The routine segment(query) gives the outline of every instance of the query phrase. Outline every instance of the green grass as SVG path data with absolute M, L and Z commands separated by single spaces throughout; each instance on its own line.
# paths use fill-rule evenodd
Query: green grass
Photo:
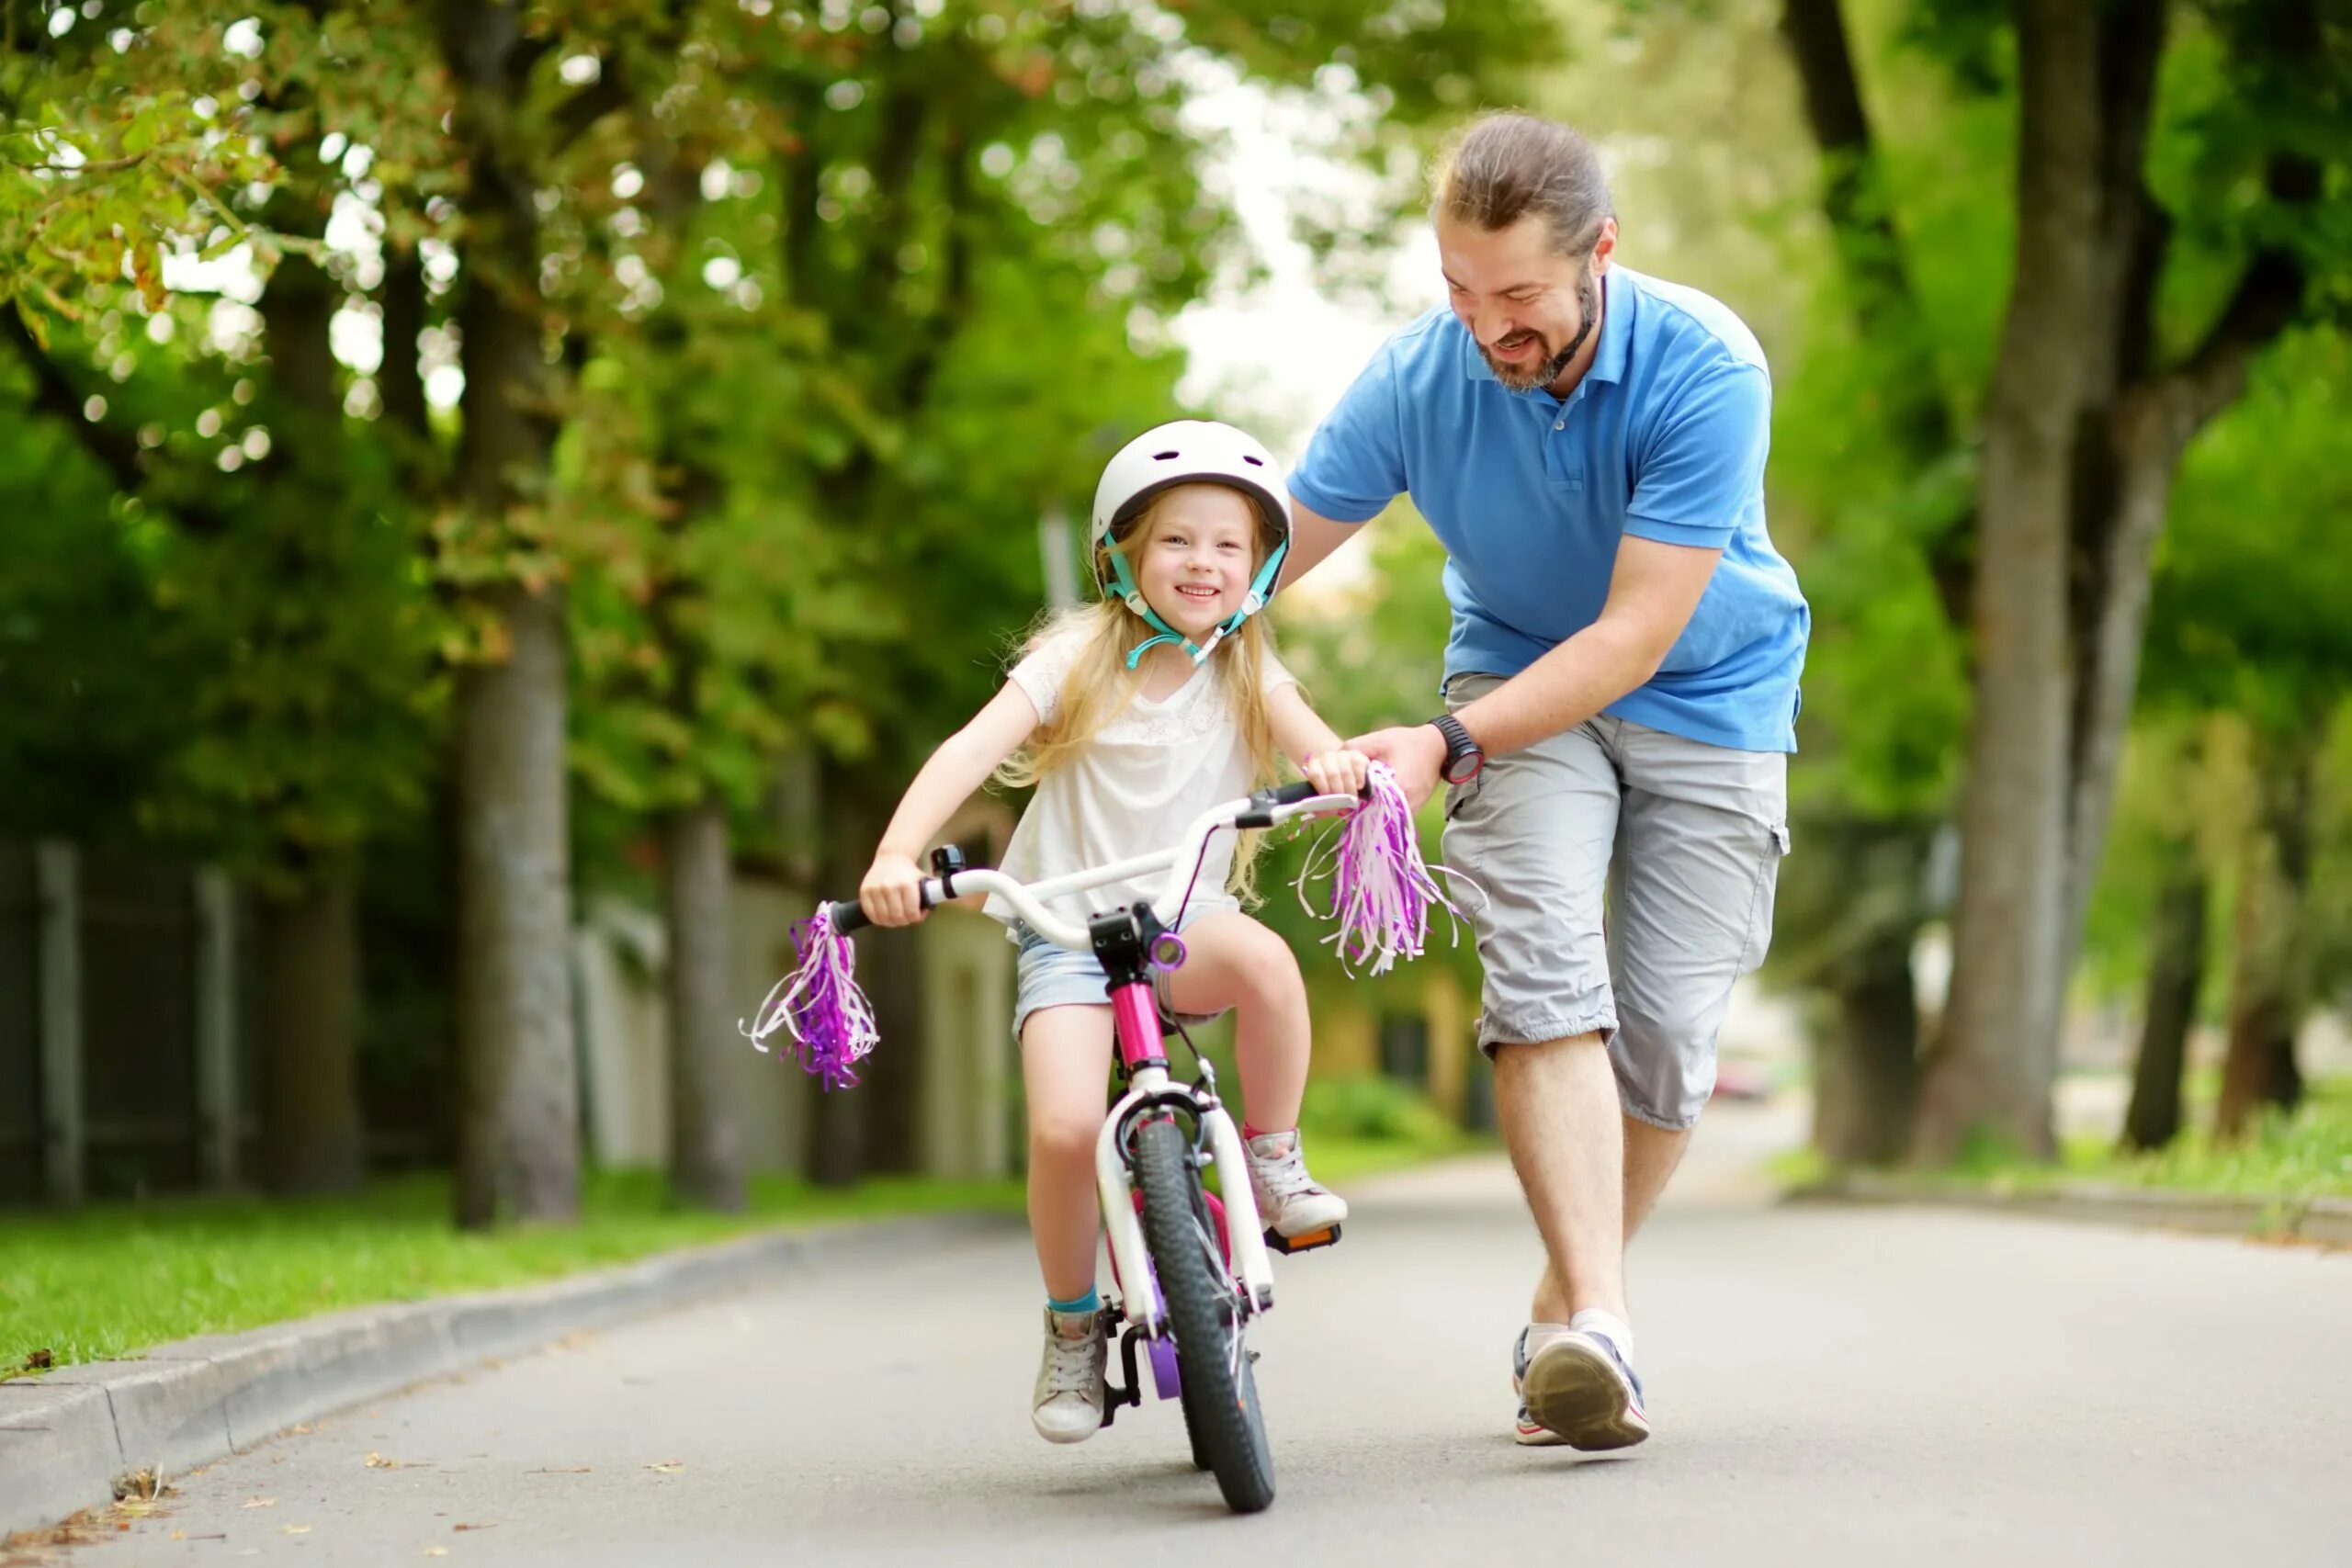
M 0 1370 L 17 1368 L 32 1349 L 50 1348 L 58 1363 L 112 1359 L 191 1335 L 232 1331 L 342 1308 L 528 1282 L 775 1225 L 803 1226 L 905 1213 L 969 1209 L 1019 1210 L 1019 1183 L 878 1179 L 839 1192 L 777 1179 L 755 1182 L 751 1213 L 732 1218 L 671 1209 L 660 1177 L 647 1171 L 596 1172 L 586 1179 L 579 1225 L 515 1227 L 491 1235 L 461 1235 L 450 1228 L 447 1178 L 424 1176 L 379 1182 L 353 1199 L 288 1201 L 245 1198 L 191 1198 L 95 1206 L 73 1214 L 14 1214 L 0 1225 Z
M 2085 1181 L 2211 1194 L 2300 1200 L 2352 1196 L 2352 1080 L 2317 1083 L 2294 1114 L 2271 1113 L 2260 1122 L 2251 1135 L 2228 1147 L 2216 1147 L 2209 1135 L 2210 1116 L 2200 1105 L 2190 1127 L 2164 1150 L 2143 1154 L 2124 1154 L 2110 1140 L 2092 1135 L 2069 1138 L 2056 1165 L 2034 1166 L 2007 1157 L 1997 1151 L 1978 1151 L 1955 1172 L 1966 1179 L 2026 1188 Z
M 1023 1204 L 1020 1180 L 958 1182 L 881 1177 L 842 1191 L 779 1179 L 755 1181 L 751 1213 L 729 1218 L 672 1209 L 657 1174 L 597 1172 L 586 1179 L 581 1224 L 569 1227 L 519 1227 L 491 1235 L 460 1235 L 450 1228 L 447 1179 L 435 1175 L 379 1182 L 354 1199 L 300 1201 L 200 1198 L 93 1206 L 74 1214 L 0 1214 L 0 1377 L 22 1367 L 31 1351 L 47 1348 L 58 1364 L 126 1358 L 154 1345 L 360 1305 L 526 1283 L 765 1228 L 808 1226 L 919 1213 L 980 1210 L 1019 1213 Z M 1376 1138 L 1317 1133 L 1312 1140 L 1317 1176 L 1334 1185 L 1470 1146 L 1466 1138 Z
M 2033 1191 L 2085 1181 L 2201 1193 L 2304 1201 L 2317 1197 L 2352 1197 L 2352 1078 L 2315 1083 L 2296 1114 L 2267 1116 L 2251 1136 L 2232 1146 L 2216 1148 L 2208 1135 L 2209 1114 L 2199 1104 L 2191 1127 L 2165 1150 L 2138 1155 L 2120 1153 L 2111 1140 L 2094 1136 L 2070 1138 L 2054 1164 L 2032 1163 L 1990 1143 L 1972 1146 L 1950 1170 L 1921 1174 L 1921 1179 L 2005 1190 Z M 1775 1157 L 1770 1168 L 1774 1177 L 1791 1187 L 1816 1183 L 1830 1173 L 1817 1153 L 1804 1148 Z

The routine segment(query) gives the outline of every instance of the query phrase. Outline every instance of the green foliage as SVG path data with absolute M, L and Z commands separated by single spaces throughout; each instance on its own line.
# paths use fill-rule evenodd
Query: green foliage
M 53 426 L 13 419 L 0 423 L 0 512 L 10 517 L 6 570 L 0 570 L 0 689 L 8 692 L 0 716 L 0 831 L 27 836 L 46 830 L 104 840 L 128 834 L 137 806 L 155 785 L 158 761 L 189 739 L 186 712 L 158 699 L 152 675 L 161 665 L 149 561 L 166 537 L 143 508 L 113 494 L 99 475 L 80 462 L 63 434 Z M 16 393 L 15 378 L 0 369 L 0 385 Z
M 2290 338 L 2262 361 L 2242 402 L 2201 437 L 2184 466 L 2157 569 L 2144 682 L 2150 702 L 2237 711 L 2263 729 L 2305 730 L 2318 723 L 2352 687 L 2352 631 L 2344 611 L 2352 599 L 2352 570 L 2341 543 L 2341 522 L 2352 507 L 2352 476 L 2342 460 L 2346 428 L 2352 418 L 2352 335 L 2313 330 Z
M 1386 1077 L 1355 1077 L 1344 1079 L 1318 1079 L 1308 1084 L 1299 1124 L 1311 1138 L 1329 1136 L 1374 1142 L 1407 1142 L 1442 1145 L 1459 1133 L 1426 1098 L 1404 1085 Z
M 229 45 L 230 24 L 208 7 L 157 4 L 36 6 L 28 0 L 5 0 L 0 17 L 0 305 L 13 304 L 36 337 L 45 334 L 48 317 L 79 318 L 83 291 L 130 283 L 151 310 L 164 302 L 164 256 L 189 245 L 225 246 L 243 229 L 225 194 L 270 175 L 270 158 L 253 132 L 250 52 Z

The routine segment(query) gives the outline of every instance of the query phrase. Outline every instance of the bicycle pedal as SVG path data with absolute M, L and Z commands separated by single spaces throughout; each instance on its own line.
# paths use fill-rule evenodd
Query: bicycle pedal
M 1286 1256 L 1335 1245 L 1340 1238 L 1342 1226 L 1336 1224 L 1287 1238 L 1270 1227 L 1264 1234 L 1264 1240 L 1270 1250 Z

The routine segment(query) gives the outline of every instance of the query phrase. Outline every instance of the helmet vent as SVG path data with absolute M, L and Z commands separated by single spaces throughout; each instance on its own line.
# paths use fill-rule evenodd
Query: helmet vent
M 1179 458 L 1182 455 L 1180 451 L 1170 450 L 1159 453 L 1154 455 L 1154 461 L 1166 461 Z
M 1263 463 L 1259 457 L 1243 453 L 1241 460 L 1254 467 L 1264 467 Z

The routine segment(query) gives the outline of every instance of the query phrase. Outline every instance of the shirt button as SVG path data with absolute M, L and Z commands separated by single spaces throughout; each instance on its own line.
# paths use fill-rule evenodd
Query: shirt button
M 1560 431 L 1565 429 L 1565 421 L 1559 421 L 1555 423 L 1553 427 L 1555 431 Z

